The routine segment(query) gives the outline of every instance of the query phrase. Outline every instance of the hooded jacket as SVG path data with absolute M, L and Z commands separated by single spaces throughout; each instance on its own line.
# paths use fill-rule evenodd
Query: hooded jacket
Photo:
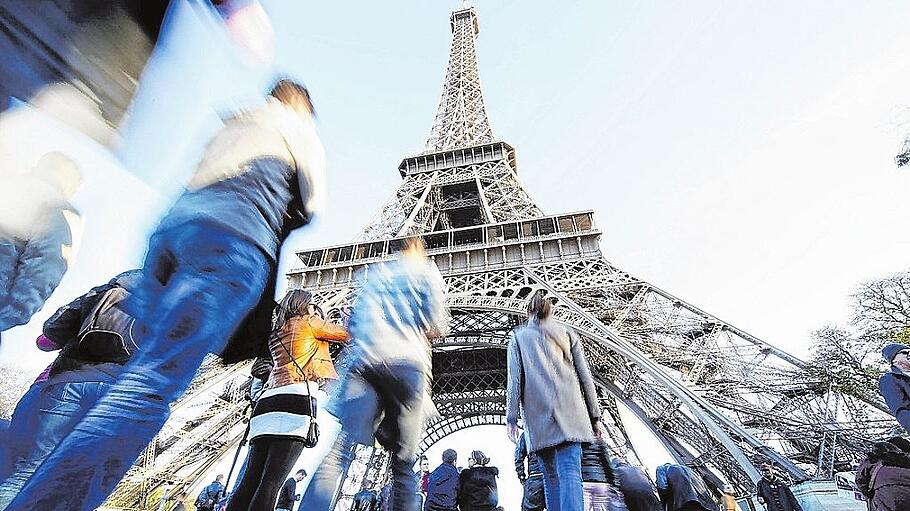
M 498 468 L 478 465 L 462 471 L 459 476 L 458 503 L 460 511 L 487 511 L 494 510 L 498 504 L 498 491 L 496 479 L 499 473 Z

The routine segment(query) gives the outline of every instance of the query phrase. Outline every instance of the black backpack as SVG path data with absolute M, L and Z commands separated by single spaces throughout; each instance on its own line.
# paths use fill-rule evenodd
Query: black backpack
M 122 287 L 114 286 L 103 294 L 91 310 L 85 317 L 76 337 L 75 355 L 81 360 L 100 363 L 111 362 L 123 364 L 139 349 L 134 339 L 133 330 L 135 320 L 120 309 L 117 305 L 124 300 L 129 297 L 129 292 Z

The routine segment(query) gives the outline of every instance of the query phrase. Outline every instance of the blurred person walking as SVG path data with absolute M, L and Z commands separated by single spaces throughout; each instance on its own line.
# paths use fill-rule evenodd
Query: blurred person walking
M 86 415 L 36 473 L 14 502 L 14 509 L 45 510 L 51 504 L 71 510 L 92 510 L 103 502 L 168 417 L 170 403 L 183 394 L 207 353 L 220 353 L 230 362 L 228 340 L 261 301 L 271 304 L 277 273 L 277 260 L 281 244 L 291 231 L 308 223 L 317 210 L 323 188 L 324 153 L 313 123 L 313 108 L 306 88 L 290 80 L 279 80 L 273 88 L 265 105 L 230 118 L 210 143 L 187 188 L 162 220 L 150 240 L 140 287 L 126 306 L 149 331 L 139 355 L 133 358 L 105 395 Z
M 629 511 L 662 511 L 663 507 L 654 486 L 648 478 L 646 473 L 642 469 L 630 465 L 621 459 L 616 458 L 611 461 L 615 480 Z
M 81 174 L 73 161 L 61 153 L 51 152 L 41 157 L 30 172 L 22 174 L 9 172 L 0 175 L 0 332 L 25 324 L 39 311 L 60 282 L 73 258 L 80 219 L 79 212 L 68 202 L 81 184 Z
M 515 466 L 517 476 L 523 487 L 523 494 L 521 507 L 522 511 L 543 511 L 545 504 L 543 475 L 539 460 L 536 454 L 527 450 L 526 433 L 521 433 L 515 449 Z
M 271 358 L 274 362 L 265 390 L 260 395 L 253 410 L 249 425 L 250 448 L 240 481 L 227 507 L 228 511 L 261 510 L 273 505 L 282 482 L 294 465 L 305 447 L 312 447 L 311 437 L 315 422 L 317 403 L 313 394 L 319 390 L 319 382 L 338 378 L 329 351 L 329 342 L 346 342 L 349 336 L 343 327 L 327 322 L 320 317 L 310 291 L 294 289 L 288 292 L 279 306 L 276 321 L 276 327 L 268 342 Z M 286 503 L 289 511 L 292 503 Z
M 334 507 L 335 489 L 341 475 L 353 461 L 354 444 L 373 445 L 376 440 L 391 453 L 392 488 L 389 506 L 397 511 L 411 511 L 415 508 L 416 479 L 412 470 L 417 458 L 417 448 L 425 421 L 433 407 L 430 397 L 432 370 L 430 338 L 443 336 L 447 332 L 449 315 L 445 305 L 444 284 L 438 269 L 426 256 L 422 238 L 408 238 L 395 261 L 368 266 L 365 283 L 352 311 L 349 327 L 353 340 L 349 357 L 350 362 L 329 405 L 329 412 L 337 417 L 342 428 L 333 446 L 314 474 L 300 507 L 309 511 L 327 511 Z
M 592 442 L 601 436 L 600 411 L 592 377 L 582 350 L 581 343 L 575 333 L 552 319 L 552 304 L 539 289 L 528 302 L 528 322 L 512 332 L 508 349 L 507 408 L 507 429 L 509 438 L 516 443 L 519 437 L 518 420 L 520 414 L 524 419 L 528 450 L 537 454 L 542 463 L 544 480 L 546 507 L 549 511 L 566 511 L 583 509 L 583 491 L 581 475 L 581 442 Z
M 35 471 L 72 429 L 85 411 L 92 407 L 121 371 L 123 367 L 139 349 L 133 330 L 133 319 L 117 307 L 129 294 L 129 290 L 134 288 L 139 277 L 139 270 L 131 270 L 117 276 L 107 283 L 96 287 L 59 309 L 44 323 L 43 332 L 36 343 L 42 351 L 60 351 L 56 359 L 40 377 L 26 396 L 28 402 L 19 404 L 14 415 L 16 430 L 33 429 L 15 433 L 19 443 L 15 447 L 16 453 L 11 474 L 0 485 L 0 509 L 5 509 L 25 485 Z
M 459 473 L 458 503 L 460 511 L 494 511 L 498 505 L 498 488 L 496 479 L 499 474 L 499 468 L 488 466 L 490 460 L 482 451 L 474 450 L 469 458 L 469 467 Z
M 677 464 L 664 464 L 656 468 L 656 478 L 658 492 L 667 511 L 718 511 L 718 507 L 712 498 L 703 480 L 693 471 L 688 467 Z
M 425 511 L 452 511 L 457 510 L 458 503 L 459 471 L 456 467 L 457 453 L 454 449 L 445 449 L 442 454 L 442 463 L 429 474 L 428 481 L 428 493 L 425 507 Z

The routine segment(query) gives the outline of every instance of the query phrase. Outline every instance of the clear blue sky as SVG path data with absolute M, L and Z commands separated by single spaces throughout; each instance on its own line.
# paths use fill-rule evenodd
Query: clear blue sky
M 893 157 L 910 122 L 909 3 L 875 1 L 860 3 L 843 1 L 549 2 L 476 2 L 481 30 L 477 45 L 487 109 L 495 134 L 517 148 L 521 182 L 547 213 L 592 208 L 604 236 L 602 248 L 609 261 L 778 346 L 805 357 L 810 333 L 825 324 L 846 321 L 848 296 L 859 281 L 907 269 L 910 250 L 910 172 L 894 168 Z M 313 93 L 329 163 L 329 206 L 323 218 L 292 239 L 285 251 L 284 267 L 291 266 L 290 252 L 350 240 L 390 195 L 400 180 L 396 168 L 402 156 L 421 151 L 438 104 L 449 42 L 448 15 L 461 3 L 418 0 L 387 2 L 308 2 L 268 0 L 277 36 L 276 68 L 304 79 Z M 152 64 L 120 154 L 132 172 L 155 184 L 152 189 L 121 175 L 114 185 L 103 173 L 118 173 L 116 163 L 90 149 L 79 157 L 94 181 L 84 186 L 77 201 L 89 220 L 78 276 L 68 276 L 51 307 L 138 260 L 144 231 L 171 197 L 192 165 L 206 136 L 217 127 L 215 110 L 248 101 L 265 82 L 266 73 L 235 62 L 191 18 L 174 31 L 176 50 Z M 28 345 L 37 327 L 33 325 L 4 338 L 0 361 L 38 370 L 48 362 Z M 19 134 L 36 148 L 74 145 L 67 136 L 48 137 Z M 111 203 L 127 220 L 106 218 Z M 133 235 L 121 243 L 118 232 Z

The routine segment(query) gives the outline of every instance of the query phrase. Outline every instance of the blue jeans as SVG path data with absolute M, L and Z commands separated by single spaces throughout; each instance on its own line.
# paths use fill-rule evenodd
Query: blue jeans
M 31 476 L 75 425 L 79 419 L 100 397 L 108 386 L 104 383 L 96 382 L 71 382 L 38 386 L 39 392 L 36 397 L 35 412 L 32 419 L 34 430 L 28 444 L 20 446 L 21 451 L 14 463 L 12 474 L 0 484 L 0 509 L 5 509 L 26 484 Z
M 581 473 L 581 445 L 576 442 L 566 442 L 553 447 L 548 448 L 537 452 L 540 460 L 544 479 L 544 488 L 547 511 L 574 511 L 583 509 L 583 489 Z
M 151 239 L 141 282 L 125 309 L 136 318 L 137 327 L 142 331 L 141 348 L 107 392 L 86 414 L 36 472 L 11 505 L 15 511 L 57 509 L 90 511 L 101 505 L 169 417 L 169 404 L 184 393 L 206 354 L 221 351 L 239 324 L 260 299 L 270 271 L 269 259 L 256 246 L 234 234 L 207 224 L 184 224 L 178 228 L 156 233 Z
M 0 460 L 0 481 L 9 476 L 12 472 L 15 461 L 28 453 L 26 446 L 31 445 L 37 425 L 36 420 L 38 409 L 38 401 L 43 383 L 34 383 L 19 400 L 12 415 L 7 433 L 7 440 L 4 444 L 5 448 L 5 459 Z

